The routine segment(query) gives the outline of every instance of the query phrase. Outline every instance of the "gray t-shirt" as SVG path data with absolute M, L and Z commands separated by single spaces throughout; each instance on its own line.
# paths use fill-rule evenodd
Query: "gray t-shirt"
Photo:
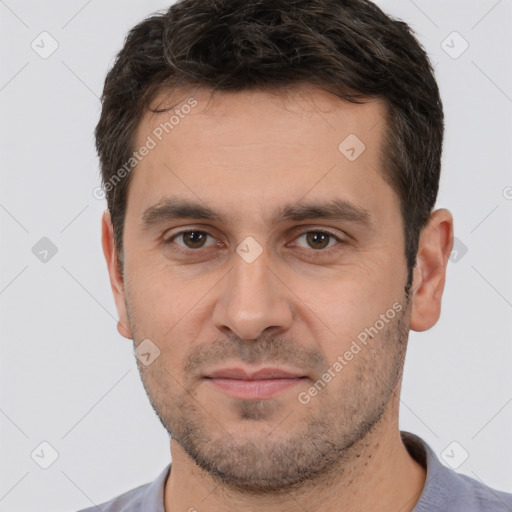
M 470 477 L 459 474 L 441 463 L 432 449 L 419 436 L 405 431 L 401 431 L 401 436 L 404 443 L 411 456 L 427 470 L 426 482 L 419 500 L 412 512 L 512 512 L 512 494 L 495 490 Z M 81 512 L 140 512 L 164 512 L 164 486 L 172 464 L 168 464 L 154 481 L 126 492 L 106 503 L 79 511 Z

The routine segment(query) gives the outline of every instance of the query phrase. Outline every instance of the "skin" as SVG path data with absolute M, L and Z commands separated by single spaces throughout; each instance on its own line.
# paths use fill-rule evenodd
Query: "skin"
M 137 362 L 149 399 L 171 438 L 172 470 L 165 485 L 165 510 L 237 511 L 350 510 L 412 511 L 424 487 L 426 472 L 408 453 L 399 436 L 398 418 L 401 380 L 409 330 L 423 331 L 433 326 L 439 317 L 447 263 L 453 244 L 453 218 L 445 208 L 433 212 L 421 235 L 410 301 L 404 292 L 407 275 L 402 221 L 398 197 L 380 174 L 379 156 L 385 128 L 383 103 L 376 100 L 360 105 L 351 104 L 312 86 L 302 86 L 285 94 L 260 91 L 216 94 L 201 89 L 173 92 L 173 104 L 193 96 L 199 103 L 132 171 L 124 231 L 124 280 L 118 267 L 109 213 L 105 212 L 102 222 L 102 242 L 119 317 L 118 331 L 136 345 L 149 338 L 161 353 L 148 367 Z M 228 395 L 202 376 L 214 369 L 239 366 L 254 369 L 271 366 L 297 371 L 307 378 L 267 399 L 240 399 Z M 272 223 L 273 212 L 286 203 L 344 199 L 370 213 L 371 227 L 346 220 L 310 219 Z M 169 195 L 203 203 L 226 217 L 225 221 L 169 219 L 144 230 L 141 218 L 144 211 Z M 402 307 L 307 405 L 298 400 L 351 346 L 353 340 L 397 303 Z M 139 127 L 135 147 L 140 147 L 158 124 L 169 119 L 169 113 L 146 114 Z M 337 148 L 349 134 L 355 134 L 367 147 L 352 163 Z M 263 252 L 249 264 L 235 250 L 248 235 L 256 240 Z M 174 234 L 187 229 L 209 234 L 202 243 L 182 236 L 169 241 Z M 314 236 L 318 230 L 327 231 L 344 242 L 328 237 L 324 244 Z

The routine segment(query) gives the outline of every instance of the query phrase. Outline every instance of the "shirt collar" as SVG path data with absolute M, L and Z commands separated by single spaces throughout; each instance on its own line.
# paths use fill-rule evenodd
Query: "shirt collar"
M 170 462 L 152 483 L 150 483 L 146 489 L 142 501 L 142 511 L 161 512 L 165 512 L 164 503 L 164 491 L 167 478 L 170 472 L 171 464 Z

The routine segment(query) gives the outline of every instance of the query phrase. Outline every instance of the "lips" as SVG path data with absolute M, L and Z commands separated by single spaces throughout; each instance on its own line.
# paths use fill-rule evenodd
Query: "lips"
M 204 381 L 212 386 L 216 389 L 236 399 L 255 400 L 269 399 L 280 393 L 302 384 L 307 377 L 301 373 L 285 370 L 281 368 L 276 368 L 266 367 L 253 372 L 240 368 L 224 368 L 213 371 L 204 376 Z
M 209 373 L 204 377 L 215 379 L 219 378 L 241 380 L 257 380 L 280 379 L 290 379 L 305 378 L 306 376 L 300 373 L 291 372 L 280 368 L 263 368 L 254 372 L 252 372 L 239 368 L 226 368 L 224 369 L 220 369 Z

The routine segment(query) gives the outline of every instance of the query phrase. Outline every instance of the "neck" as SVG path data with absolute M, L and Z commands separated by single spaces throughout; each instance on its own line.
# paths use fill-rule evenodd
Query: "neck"
M 322 481 L 311 481 L 300 488 L 277 494 L 255 495 L 230 489 L 197 466 L 176 441 L 171 439 L 172 469 L 166 483 L 164 498 L 166 512 L 177 510 L 227 512 L 232 510 L 258 512 L 290 512 L 299 509 L 310 510 L 321 509 L 325 512 L 344 510 L 359 512 L 370 510 L 411 512 L 419 498 L 425 484 L 426 470 L 411 457 L 401 440 L 398 424 L 398 404 L 391 403 L 392 410 L 387 411 L 378 426 L 358 443 L 350 448 L 350 453 L 339 472 Z

